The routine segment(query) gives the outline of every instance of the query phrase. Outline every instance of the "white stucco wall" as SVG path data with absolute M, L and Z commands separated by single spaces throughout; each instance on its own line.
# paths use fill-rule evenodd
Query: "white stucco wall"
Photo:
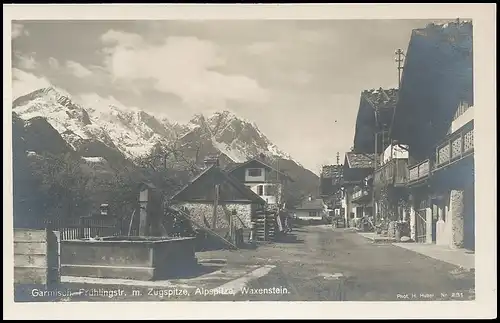
M 317 211 L 317 216 L 311 216 L 309 215 L 309 211 L 301 210 L 297 210 L 296 209 L 295 214 L 298 219 L 307 220 L 320 220 L 322 219 L 328 215 L 325 211 Z
M 408 153 L 409 146 L 407 145 L 400 144 L 398 145 L 389 145 L 385 150 L 383 156 L 383 162 L 384 164 L 390 160 L 393 159 L 405 159 L 409 158 L 409 151 Z
M 272 183 L 274 184 L 266 183 L 267 184 L 261 183 L 246 183 L 244 184 L 252 190 L 252 191 L 258 195 L 265 201 L 269 204 L 277 204 L 279 201 L 276 196 L 277 195 L 272 195 L 268 194 L 268 189 L 271 187 L 275 187 L 275 191 L 280 195 L 282 191 L 282 185 L 280 184 Z M 258 186 L 263 186 L 263 195 L 260 195 L 258 191 Z
M 449 213 L 446 213 L 448 207 L 443 207 L 441 206 L 438 210 L 439 214 L 438 216 L 438 220 L 436 224 L 436 245 L 440 245 L 444 246 L 449 245 L 450 238 L 449 231 L 449 227 L 450 222 L 448 217 L 448 220 L 446 216 L 447 214 L 449 217 Z
M 465 225 L 464 218 L 466 216 L 472 216 L 468 214 L 466 215 L 464 211 L 465 208 L 464 203 L 464 191 L 458 190 L 451 190 L 450 195 L 446 203 L 438 209 L 438 220 L 436 224 L 436 245 L 447 246 L 451 248 L 462 248 L 464 241 L 464 231 L 467 229 Z
M 465 112 L 452 122 L 450 130 L 451 134 L 457 130 L 469 122 L 474 119 L 474 107 L 469 107 Z
M 347 203 L 346 196 L 344 196 L 341 201 L 341 207 L 345 209 L 347 207 Z
M 416 239 L 416 212 L 414 206 L 412 205 L 410 209 L 410 237 L 414 242 Z

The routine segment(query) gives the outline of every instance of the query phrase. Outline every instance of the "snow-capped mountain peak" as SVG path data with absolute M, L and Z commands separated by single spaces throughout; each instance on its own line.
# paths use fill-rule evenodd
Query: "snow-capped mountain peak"
M 254 123 L 239 117 L 229 111 L 216 112 L 209 116 L 198 114 L 193 117 L 188 124 L 183 124 L 172 122 L 163 116 L 158 118 L 153 115 L 134 107 L 128 107 L 111 97 L 103 98 L 94 94 L 78 96 L 75 100 L 67 92 L 53 87 L 38 90 L 18 98 L 13 103 L 14 112 L 18 114 L 21 119 L 28 120 L 35 117 L 44 117 L 58 131 L 66 142 L 76 151 L 89 142 L 97 141 L 119 152 L 125 157 L 132 159 L 147 154 L 159 143 L 169 144 L 174 140 L 179 140 L 188 143 L 195 143 L 199 147 L 203 146 L 207 153 L 222 153 L 235 162 L 241 162 L 258 155 L 263 154 L 269 157 L 278 157 L 293 160 L 290 156 L 279 149 L 264 135 Z
M 220 112 L 216 112 L 207 117 L 202 114 L 197 114 L 190 120 L 191 132 L 201 132 L 205 136 L 209 137 L 212 145 L 235 162 L 241 162 L 258 155 L 263 154 L 269 157 L 279 157 L 288 159 L 292 159 L 289 155 L 285 153 L 278 148 L 259 130 L 255 123 L 239 117 L 232 112 L 225 110 Z
M 83 144 L 90 141 L 98 141 L 113 149 L 117 150 L 127 157 L 134 158 L 148 153 L 156 143 L 166 140 L 170 135 L 170 130 L 165 126 L 165 122 L 159 121 L 152 116 L 138 109 L 126 107 L 112 98 L 103 99 L 95 95 L 86 95 L 78 98 L 79 103 L 64 91 L 51 87 L 38 90 L 18 98 L 13 103 L 13 109 L 22 119 L 27 120 L 36 117 L 44 117 L 55 128 L 74 150 L 78 151 Z

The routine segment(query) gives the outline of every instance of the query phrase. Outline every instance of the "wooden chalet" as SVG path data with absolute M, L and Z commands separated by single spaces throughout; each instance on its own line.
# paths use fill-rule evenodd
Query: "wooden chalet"
M 255 215 L 264 208 L 266 202 L 259 196 L 233 176 L 220 168 L 216 158 L 210 159 L 210 158 L 205 161 L 206 168 L 179 191 L 171 197 L 171 202 L 177 209 L 182 211 L 190 221 L 194 227 L 210 233 L 213 236 L 218 236 L 234 242 L 235 232 L 240 231 L 248 232 L 251 228 Z
M 457 21 L 444 26 L 431 24 L 425 28 L 413 30 L 406 58 L 397 107 L 390 135 L 392 139 L 408 145 L 409 159 L 407 186 L 410 192 L 410 217 L 412 238 L 419 242 L 433 243 L 461 248 L 474 249 L 474 136 L 472 32 L 472 23 Z
M 268 205 L 273 206 L 279 209 L 282 205 L 284 192 L 288 183 L 293 182 L 293 179 L 288 175 L 279 169 L 279 165 L 275 167 L 266 162 L 263 157 L 255 157 L 241 163 L 237 163 L 230 165 L 226 169 L 227 172 L 263 199 Z
M 345 216 L 345 211 L 342 207 L 342 199 L 341 192 L 343 173 L 343 165 L 324 165 L 322 169 L 320 176 L 320 195 L 330 210 L 334 210 L 336 216 Z
M 358 192 L 360 188 L 366 189 L 368 186 L 366 180 L 373 172 L 375 154 L 364 153 L 349 152 L 345 154 L 345 159 L 343 167 L 342 189 L 343 193 L 342 206 L 345 210 L 346 219 L 346 223 L 349 223 L 349 220 L 362 217 L 371 213 L 371 206 L 368 202 L 358 198 Z
M 366 90 L 362 92 L 356 122 L 353 152 L 373 154 L 372 173 L 365 176 L 362 183 L 356 184 L 353 190 L 352 201 L 367 210 L 370 215 L 375 214 L 377 218 L 396 219 L 402 217 L 402 211 L 399 205 L 399 201 L 406 198 L 407 194 L 405 188 L 407 173 L 407 153 L 403 147 L 392 142 L 389 136 L 390 127 L 393 119 L 398 98 L 398 89 L 378 89 Z M 372 211 L 375 205 L 375 212 Z

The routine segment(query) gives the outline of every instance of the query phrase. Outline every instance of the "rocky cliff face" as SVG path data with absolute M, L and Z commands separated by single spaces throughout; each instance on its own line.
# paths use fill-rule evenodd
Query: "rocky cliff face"
M 297 177 L 309 187 L 317 186 L 319 179 L 315 174 L 305 169 L 289 155 L 281 150 L 263 134 L 255 123 L 243 119 L 228 111 L 218 112 L 208 116 L 197 114 L 185 125 L 163 118 L 159 118 L 136 108 L 125 107 L 118 103 L 113 103 L 87 100 L 85 106 L 76 102 L 67 92 L 53 87 L 37 90 L 14 100 L 13 105 L 18 131 L 28 131 L 32 136 L 28 138 L 29 145 L 36 152 L 48 151 L 53 153 L 74 152 L 81 157 L 102 157 L 109 161 L 132 161 L 149 154 L 156 148 L 163 145 L 173 147 L 185 158 L 200 164 L 207 155 L 219 155 L 222 165 L 238 162 L 242 162 L 254 156 L 261 155 L 276 161 L 280 160 L 282 165 L 288 164 L 290 176 Z
M 207 117 L 202 115 L 196 115 L 188 124 L 184 125 L 170 121 L 164 118 L 160 119 L 143 111 L 133 108 L 115 105 L 108 105 L 104 102 L 95 101 L 84 107 L 74 102 L 70 95 L 59 89 L 52 87 L 38 90 L 18 98 L 13 103 L 13 109 L 21 119 L 28 120 L 36 117 L 43 118 L 59 133 L 70 147 L 76 151 L 82 150 L 81 146 L 87 146 L 92 143 L 99 142 L 108 147 L 117 151 L 127 158 L 133 158 L 145 155 L 158 143 L 167 143 L 177 140 L 185 144 L 196 142 L 199 147 L 201 142 L 212 153 L 220 153 L 225 155 L 235 162 L 241 162 L 252 156 L 262 153 L 268 155 L 291 159 L 288 155 L 277 148 L 258 128 L 255 124 L 239 118 L 227 111 L 219 112 Z

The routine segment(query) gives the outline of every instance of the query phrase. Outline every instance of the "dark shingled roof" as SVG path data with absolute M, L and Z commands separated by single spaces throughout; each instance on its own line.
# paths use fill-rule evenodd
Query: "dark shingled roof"
M 188 183 L 183 187 L 172 195 L 169 199 L 174 199 L 190 186 L 195 185 L 198 180 L 202 177 L 210 172 L 217 172 L 221 174 L 225 177 L 226 181 L 242 192 L 248 199 L 259 204 L 265 204 L 265 202 L 260 196 L 255 193 L 249 188 L 240 182 L 229 173 L 214 165 L 208 167 L 202 171 L 197 175 L 191 179 L 189 183 Z
M 380 88 L 378 89 L 366 90 L 361 93 L 359 106 L 356 121 L 354 139 L 354 150 L 358 152 L 370 153 L 374 153 L 374 142 L 375 138 L 374 133 L 383 130 L 388 131 L 392 122 L 393 117 L 398 98 L 398 89 L 384 89 Z M 379 146 L 380 148 L 383 144 L 381 136 L 379 136 Z M 375 118 L 375 111 L 377 111 L 377 118 Z
M 374 166 L 374 160 L 375 154 L 368 154 L 360 153 L 348 152 L 347 154 L 346 152 L 346 157 L 349 169 L 350 168 L 373 168 Z
M 362 92 L 362 96 L 371 104 L 375 107 L 379 109 L 393 109 L 396 105 L 398 97 L 398 90 L 394 88 L 388 89 L 384 89 L 380 88 L 378 89 L 366 90 Z
M 413 157 L 417 159 L 426 158 L 434 152 L 434 146 L 446 135 L 457 107 L 463 102 L 474 105 L 473 76 L 473 27 L 471 22 L 459 22 L 451 22 L 445 25 L 437 25 L 431 24 L 424 28 L 413 30 L 407 51 L 402 75 L 400 93 L 395 115 L 391 138 L 403 142 L 411 147 Z
M 362 98 L 366 101 L 373 110 L 378 109 L 378 125 L 379 129 L 388 130 L 391 124 L 393 117 L 394 111 L 396 107 L 398 99 L 398 89 L 384 89 L 380 88 L 376 90 L 366 90 L 362 92 Z M 374 122 L 369 126 L 373 127 L 375 124 Z M 369 114 L 374 114 L 371 110 Z M 357 122 L 360 120 L 358 118 Z
M 321 174 L 323 178 L 332 178 L 341 177 L 342 175 L 343 166 L 341 165 L 326 165 L 322 167 L 322 172 Z
M 235 169 L 244 164 L 243 162 L 231 162 L 224 166 L 223 167 L 224 170 L 228 172 Z
M 321 199 L 312 199 L 311 201 L 307 200 L 302 202 L 302 204 L 298 207 L 295 209 L 300 210 L 320 210 L 324 209 L 324 201 Z

